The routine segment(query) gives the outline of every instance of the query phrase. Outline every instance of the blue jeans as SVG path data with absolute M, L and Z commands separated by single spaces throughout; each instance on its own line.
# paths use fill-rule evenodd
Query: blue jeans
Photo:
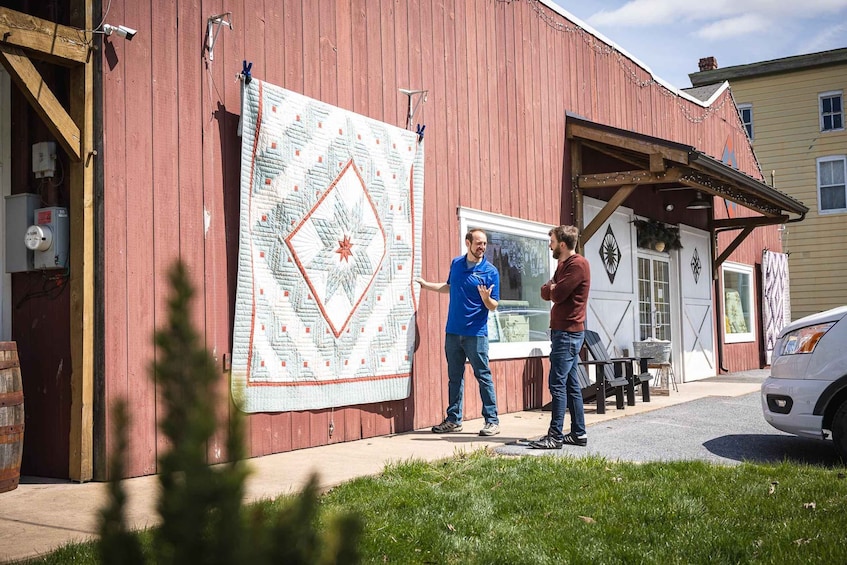
M 578 378 L 578 355 L 584 340 L 584 332 L 567 332 L 559 330 L 551 330 L 550 370 L 548 380 L 549 389 L 552 396 L 552 414 L 548 434 L 552 438 L 562 441 L 565 408 L 567 407 L 571 420 L 571 433 L 577 436 L 586 436 L 583 401 L 581 388 Z
M 461 423 L 463 416 L 463 401 L 465 364 L 466 358 L 470 363 L 478 383 L 482 404 L 482 414 L 486 423 L 499 424 L 499 419 L 497 414 L 495 389 L 489 366 L 489 342 L 487 336 L 464 336 L 448 333 L 445 337 L 445 349 L 448 371 L 448 396 L 447 421 Z

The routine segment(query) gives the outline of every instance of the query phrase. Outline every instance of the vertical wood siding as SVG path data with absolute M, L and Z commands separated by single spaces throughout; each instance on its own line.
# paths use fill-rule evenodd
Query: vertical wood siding
M 164 445 L 154 426 L 162 410 L 147 370 L 154 354 L 150 336 L 165 320 L 167 269 L 176 257 L 188 263 L 195 288 L 194 321 L 221 368 L 231 346 L 238 244 L 240 140 L 234 135 L 240 109 L 240 84 L 234 79 L 244 59 L 252 62 L 255 77 L 403 128 L 408 100 L 398 88 L 428 89 L 427 101 L 419 105 L 413 122 L 426 125 L 423 276 L 444 281 L 451 258 L 461 252 L 456 208 L 463 206 L 554 225 L 573 221 L 564 132 L 566 111 L 606 124 L 693 145 L 719 159 L 727 138 L 733 138 L 740 169 L 760 177 L 728 92 L 708 108 L 699 107 L 656 84 L 642 69 L 537 1 L 499 2 L 492 0 L 282 0 L 229 2 L 202 0 L 112 0 L 109 19 L 141 30 L 132 42 L 110 37 L 103 52 L 105 181 L 104 191 L 105 401 L 127 396 L 134 411 L 129 475 L 154 473 L 157 453 Z M 446 403 L 446 369 L 442 350 L 447 297 L 425 292 L 420 299 L 413 393 L 407 400 L 324 410 L 248 416 L 249 455 L 254 456 L 419 428 L 440 422 Z M 519 359 L 492 363 L 502 413 L 537 407 L 550 398 L 544 387 L 547 360 Z M 211 63 L 202 57 L 207 17 L 231 9 L 234 30 L 220 29 Z M 466 417 L 481 415 L 476 382 L 467 381 Z M 221 435 L 208 445 L 210 462 L 225 459 Z M 219 392 L 228 399 L 228 375 L 222 371 Z M 229 403 L 221 400 L 220 415 L 227 417 Z

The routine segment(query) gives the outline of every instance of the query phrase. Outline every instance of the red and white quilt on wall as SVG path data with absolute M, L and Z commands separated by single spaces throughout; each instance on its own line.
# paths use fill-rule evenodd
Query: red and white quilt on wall
M 762 309 L 765 340 L 766 363 L 770 365 L 776 341 L 783 328 L 791 322 L 791 313 L 789 283 L 788 258 L 787 254 L 765 250 L 762 257 L 763 286 L 762 301 Z
M 253 79 L 243 91 L 240 232 L 239 262 L 231 378 L 233 399 L 244 412 L 309 410 L 401 399 L 409 396 L 417 298 L 413 277 L 420 272 L 421 217 L 423 200 L 423 145 L 416 134 Z

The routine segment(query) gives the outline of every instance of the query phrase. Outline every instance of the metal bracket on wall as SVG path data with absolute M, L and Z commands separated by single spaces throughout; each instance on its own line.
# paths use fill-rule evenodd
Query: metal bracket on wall
M 398 90 L 403 94 L 407 95 L 408 99 L 408 105 L 406 129 L 411 129 L 414 115 L 421 101 L 426 102 L 428 93 L 428 90 L 410 90 L 402 88 Z M 419 95 L 413 107 L 412 103 L 412 99 L 414 95 Z
M 233 27 L 230 20 L 231 16 L 231 12 L 226 12 L 221 14 L 210 16 L 207 20 L 207 26 L 206 37 L 207 43 L 206 47 L 209 54 L 208 58 L 211 62 L 214 58 L 213 52 L 217 37 L 222 25 L 228 26 L 232 31 Z M 213 27 L 215 28 L 214 33 L 213 32 Z

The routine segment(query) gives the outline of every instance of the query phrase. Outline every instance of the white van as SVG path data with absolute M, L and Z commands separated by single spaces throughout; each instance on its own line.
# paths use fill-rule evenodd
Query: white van
M 831 437 L 842 460 L 847 461 L 847 318 L 847 305 L 799 319 L 782 329 L 774 348 L 770 378 L 766 379 L 761 388 L 762 409 L 766 421 L 777 429 L 802 437 L 825 439 Z

